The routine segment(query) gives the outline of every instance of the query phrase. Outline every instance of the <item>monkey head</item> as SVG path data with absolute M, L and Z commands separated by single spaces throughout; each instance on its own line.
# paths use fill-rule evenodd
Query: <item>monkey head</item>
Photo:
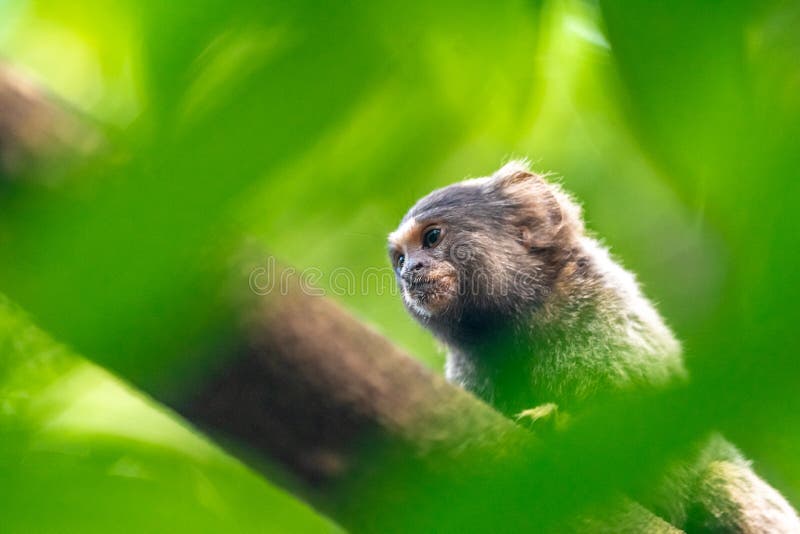
M 403 218 L 398 228 L 389 235 L 389 253 L 406 308 L 419 321 L 447 340 L 497 323 L 515 319 L 543 304 L 552 289 L 557 274 L 572 251 L 583 230 L 579 208 L 559 186 L 530 171 L 525 162 L 513 161 L 489 177 L 468 180 L 434 191 L 416 203 Z

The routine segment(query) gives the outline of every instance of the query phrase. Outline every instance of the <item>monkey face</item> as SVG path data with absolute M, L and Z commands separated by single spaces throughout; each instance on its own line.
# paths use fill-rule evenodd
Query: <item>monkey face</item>
M 472 215 L 461 209 L 452 208 L 425 215 L 408 217 L 390 237 L 390 256 L 405 305 L 412 314 L 427 325 L 443 322 L 457 321 L 468 315 L 501 311 L 519 290 L 517 286 L 531 271 L 530 258 L 516 231 L 493 219 L 471 220 Z M 444 193 L 458 194 L 457 185 Z
M 447 245 L 450 241 L 446 225 L 440 222 L 420 222 L 412 218 L 403 223 L 390 238 L 390 256 L 406 306 L 415 315 L 421 317 L 429 317 L 442 313 L 454 304 L 458 295 L 458 271 L 448 254 Z
M 545 182 L 543 178 L 528 171 L 524 164 L 513 162 L 491 177 L 469 180 L 437 190 L 423 198 L 406 214 L 397 230 L 389 235 L 389 252 L 406 307 L 414 317 L 437 332 L 445 334 L 464 325 L 485 324 L 492 321 L 503 321 L 541 303 L 550 291 L 557 270 L 569 248 L 572 236 L 580 230 L 577 209 L 558 187 Z

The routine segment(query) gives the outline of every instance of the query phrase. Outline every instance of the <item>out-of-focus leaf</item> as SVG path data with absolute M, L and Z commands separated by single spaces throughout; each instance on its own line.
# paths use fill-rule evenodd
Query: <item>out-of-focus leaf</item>
M 0 499 L 3 503 L 3 530 L 7 532 L 101 532 L 184 531 L 207 532 L 334 532 L 338 529 L 302 504 L 272 486 L 180 423 L 169 414 L 92 364 L 74 356 L 33 326 L 27 317 L 0 296 L 0 479 Z
M 796 432 L 777 439 L 783 429 L 796 427 L 796 325 L 800 319 L 797 303 L 800 293 L 795 265 L 800 261 L 800 217 L 795 205 L 800 191 L 800 65 L 796 60 L 800 40 L 795 29 L 800 16 L 797 3 L 730 3 L 721 11 L 708 4 L 691 2 L 623 6 L 612 2 L 603 3 L 610 39 L 632 103 L 628 113 L 649 150 L 682 197 L 704 214 L 705 224 L 720 234 L 727 252 L 728 275 L 720 304 L 708 321 L 695 325 L 687 342 L 697 373 L 697 385 L 710 405 L 717 406 L 717 424 L 724 426 L 735 440 L 747 448 L 765 451 L 777 465 L 798 437 Z M 793 460 L 781 470 L 796 489 L 800 474 Z

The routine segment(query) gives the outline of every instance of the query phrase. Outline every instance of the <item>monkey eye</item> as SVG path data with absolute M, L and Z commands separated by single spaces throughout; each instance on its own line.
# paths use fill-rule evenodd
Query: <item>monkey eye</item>
M 437 227 L 433 227 L 424 232 L 422 243 L 424 248 L 431 248 L 437 245 L 441 239 L 442 233 L 441 229 Z

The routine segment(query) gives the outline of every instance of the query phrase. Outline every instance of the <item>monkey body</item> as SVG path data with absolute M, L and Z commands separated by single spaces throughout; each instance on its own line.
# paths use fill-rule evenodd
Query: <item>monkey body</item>
M 450 343 L 446 367 L 446 377 L 511 415 L 537 404 L 551 402 L 566 410 L 579 409 L 581 404 L 595 393 L 638 387 L 662 386 L 675 379 L 681 379 L 685 376 L 679 344 L 651 304 L 641 294 L 633 276 L 612 260 L 607 251 L 595 239 L 583 236 L 578 242 L 573 255 L 559 271 L 547 302 L 534 310 L 515 327 L 511 335 L 503 328 L 496 329 L 499 335 L 488 343 L 475 345 Z
M 559 186 L 530 171 L 526 163 L 515 161 L 504 166 L 491 177 L 468 180 L 436 191 L 423 198 L 407 213 L 398 229 L 389 236 L 390 253 L 407 310 L 447 346 L 446 377 L 511 416 L 538 406 L 554 406 L 576 415 L 594 395 L 620 391 L 657 388 L 686 378 L 680 345 L 651 303 L 643 296 L 633 275 L 616 263 L 601 244 L 585 232 L 579 206 Z M 780 494 L 756 476 L 742 456 L 720 436 L 698 446 L 698 455 L 671 470 L 664 484 L 663 499 L 651 505 L 676 527 L 715 532 L 800 532 L 800 519 Z
M 522 162 L 511 162 L 490 178 L 466 181 L 432 193 L 410 210 L 399 230 L 390 237 L 396 248 L 403 247 L 412 265 L 405 264 L 400 281 L 408 311 L 445 343 L 448 349 L 446 377 L 509 414 L 549 401 L 574 409 L 594 394 L 641 385 L 659 385 L 684 376 L 679 344 L 652 305 L 641 293 L 633 276 L 614 261 L 597 240 L 585 234 L 578 205 L 557 186 L 530 172 Z M 441 241 L 428 246 L 414 247 L 429 228 L 439 229 Z M 437 277 L 446 281 L 438 285 Z

